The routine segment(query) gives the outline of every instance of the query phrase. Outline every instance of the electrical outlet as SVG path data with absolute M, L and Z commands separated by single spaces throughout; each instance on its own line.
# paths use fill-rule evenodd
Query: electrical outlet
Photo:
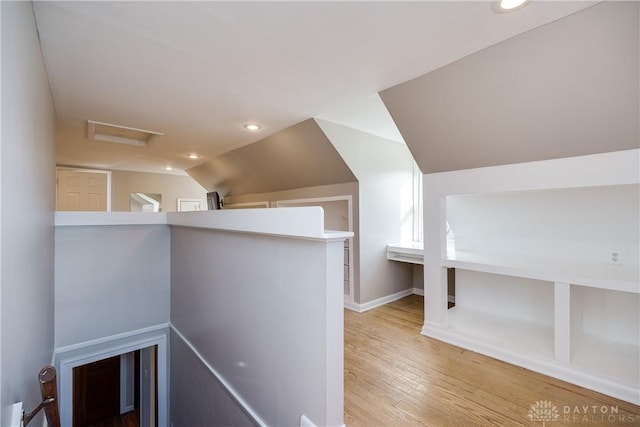
M 608 253 L 608 262 L 615 264 L 619 264 L 622 263 L 622 259 L 621 252 L 618 250 L 610 250 Z

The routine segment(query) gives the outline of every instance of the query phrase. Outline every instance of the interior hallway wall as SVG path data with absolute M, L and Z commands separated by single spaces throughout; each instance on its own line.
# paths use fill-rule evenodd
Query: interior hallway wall
M 0 242 L 1 348 L 0 371 L 1 408 L 22 400 L 27 410 L 33 409 L 41 401 L 37 375 L 42 367 L 51 363 L 54 344 L 54 230 L 55 182 L 55 111 L 41 52 L 31 2 L 0 2 L 1 28 L 2 142 L 0 146 L 1 169 Z M 42 415 L 32 421 L 34 425 L 42 425 Z
M 353 233 L 354 231 L 353 244 L 350 253 L 354 276 L 354 297 L 357 301 L 359 291 L 360 273 L 359 264 L 360 260 L 359 251 L 359 227 L 359 182 L 346 183 L 302 188 L 290 190 L 225 197 L 224 200 L 226 204 L 237 204 L 261 202 L 268 202 L 272 204 L 277 201 L 308 199 L 342 196 L 352 196 Z M 330 228 L 326 220 L 325 221 L 325 227 Z
M 202 200 L 204 209 L 206 209 L 206 190 L 190 176 L 183 176 L 163 174 L 126 171 L 112 170 L 112 188 L 111 192 L 112 202 L 112 211 L 130 211 L 130 193 L 135 192 L 157 194 L 162 194 L 161 208 L 162 212 L 173 212 L 177 211 L 177 198 L 183 198 L 198 199 Z
M 175 427 L 209 425 L 217 426 L 252 427 L 256 425 L 251 417 L 245 413 L 242 405 L 235 401 L 224 386 L 198 358 L 178 335 L 172 331 L 170 342 L 171 364 L 175 367 L 171 371 L 171 421 Z M 193 399 L 210 403 L 203 405 L 193 405 Z
M 359 187 L 358 211 L 359 215 L 359 279 L 355 293 L 355 302 L 361 304 L 391 295 L 413 287 L 413 270 L 410 264 L 387 261 L 386 256 L 386 244 L 411 241 L 413 229 L 413 158 L 405 145 L 327 121 L 317 120 L 319 125 L 358 179 Z
M 55 347 L 60 348 L 168 323 L 170 308 L 170 229 L 165 225 L 110 225 L 106 226 L 57 226 L 55 232 Z

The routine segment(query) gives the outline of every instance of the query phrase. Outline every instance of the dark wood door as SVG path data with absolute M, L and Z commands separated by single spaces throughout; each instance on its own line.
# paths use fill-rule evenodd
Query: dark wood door
M 111 358 L 81 366 L 73 369 L 73 427 L 86 427 L 97 422 L 119 415 L 120 409 L 120 355 Z

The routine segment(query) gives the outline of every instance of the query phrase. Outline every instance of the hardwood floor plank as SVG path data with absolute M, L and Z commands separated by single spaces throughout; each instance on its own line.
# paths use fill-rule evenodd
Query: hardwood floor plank
M 423 297 L 414 295 L 361 314 L 345 310 L 345 422 L 349 427 L 398 426 L 522 426 L 543 425 L 539 420 L 535 422 L 528 418 L 529 409 L 539 401 L 551 401 L 558 411 L 558 419 L 549 425 L 596 426 L 640 425 L 640 407 L 546 376 L 423 336 L 420 332 L 423 324 Z M 592 407 L 605 408 L 615 407 L 618 412 L 613 419 L 605 417 Z M 579 414 L 565 413 L 574 411 L 577 406 Z

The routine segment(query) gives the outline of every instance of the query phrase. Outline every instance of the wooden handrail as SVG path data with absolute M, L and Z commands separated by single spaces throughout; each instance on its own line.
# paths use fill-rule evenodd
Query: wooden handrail
M 60 427 L 60 420 L 57 401 L 56 368 L 49 365 L 41 369 L 38 376 L 42 398 L 41 402 L 32 412 L 26 413 L 23 410 L 23 425 L 26 426 L 35 416 L 38 412 L 44 408 L 47 421 L 49 427 Z

